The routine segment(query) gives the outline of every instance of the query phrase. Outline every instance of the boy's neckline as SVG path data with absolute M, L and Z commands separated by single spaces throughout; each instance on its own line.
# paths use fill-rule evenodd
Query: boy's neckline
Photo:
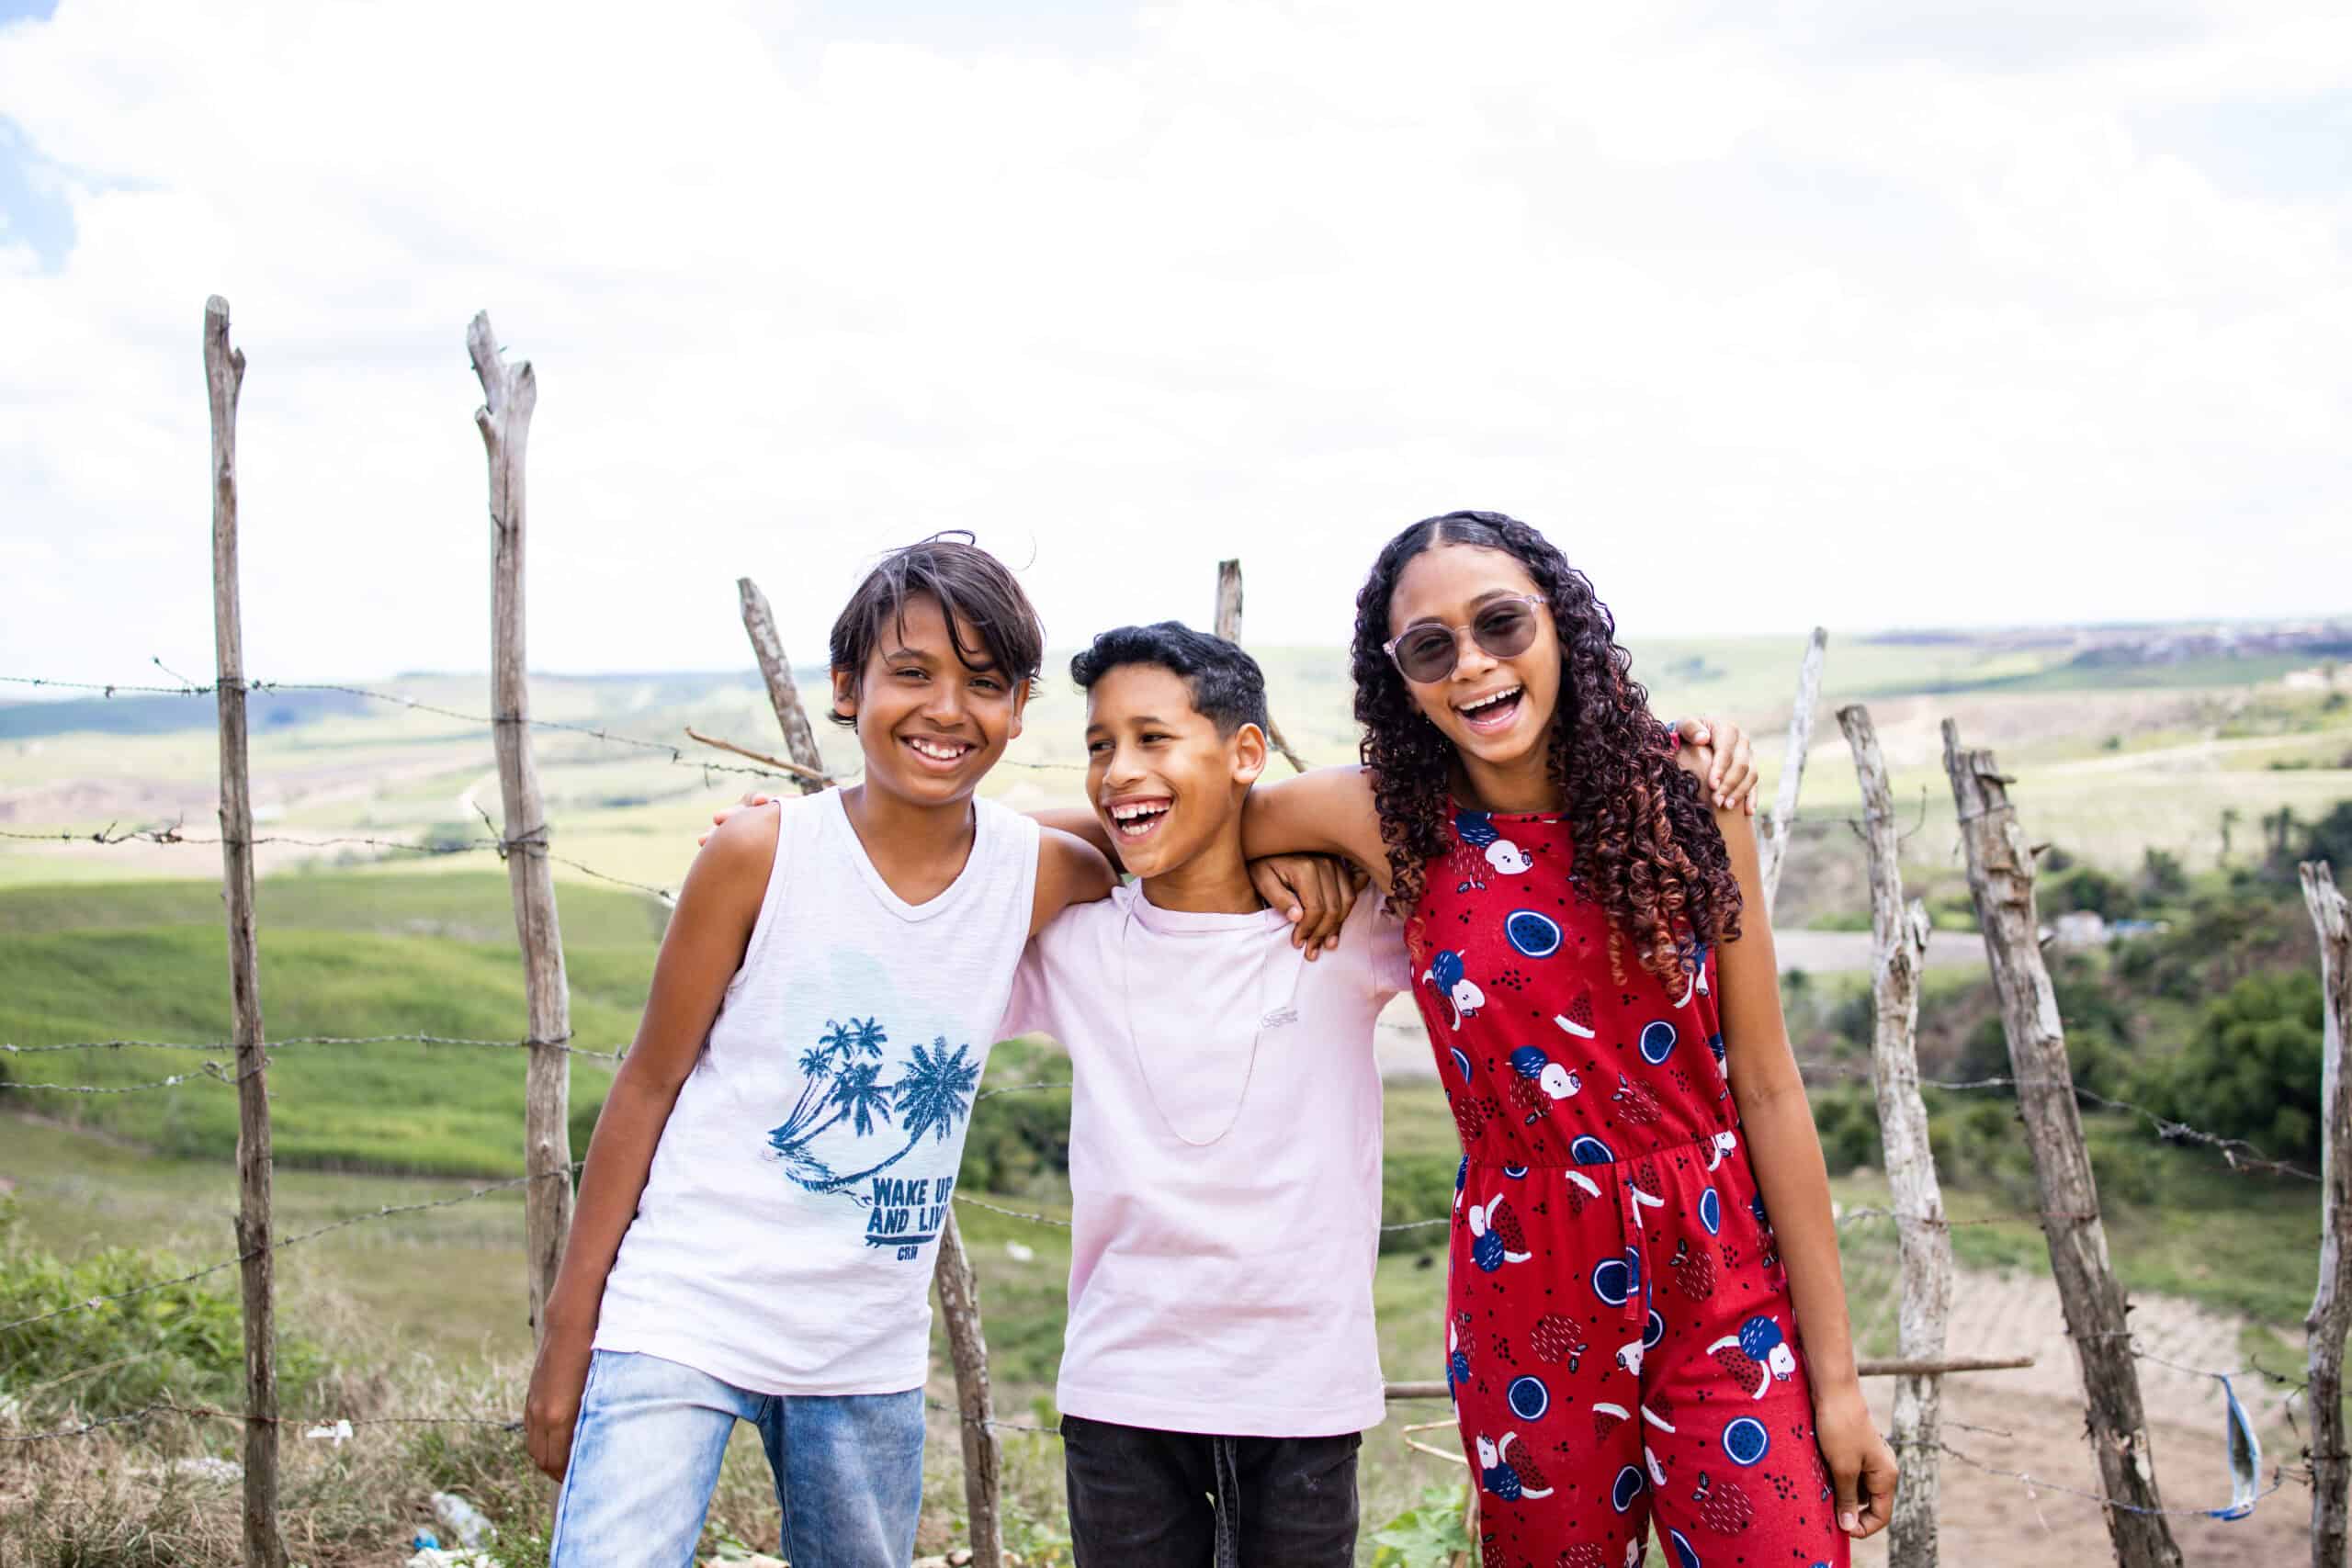
M 1227 931 L 1257 928 L 1287 930 L 1290 922 L 1283 913 L 1261 903 L 1250 910 L 1170 908 L 1154 902 L 1140 881 L 1124 886 L 1119 891 L 1126 904 L 1126 912 L 1147 929 L 1165 933 L 1193 931 Z

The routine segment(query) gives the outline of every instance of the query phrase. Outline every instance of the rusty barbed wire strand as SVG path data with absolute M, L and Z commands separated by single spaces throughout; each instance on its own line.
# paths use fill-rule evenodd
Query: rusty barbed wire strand
M 567 1039 L 550 1040 L 454 1037 L 415 1032 L 350 1036 L 300 1035 L 263 1041 L 266 1050 L 300 1045 L 357 1046 L 388 1043 L 417 1043 L 433 1046 L 514 1049 L 551 1048 L 566 1054 L 595 1059 L 621 1060 L 628 1054 L 626 1046 L 605 1049 L 571 1045 Z M 235 1041 L 171 1042 L 120 1039 L 31 1045 L 0 1043 L 0 1055 L 25 1055 L 73 1051 L 137 1049 L 184 1051 L 234 1051 Z

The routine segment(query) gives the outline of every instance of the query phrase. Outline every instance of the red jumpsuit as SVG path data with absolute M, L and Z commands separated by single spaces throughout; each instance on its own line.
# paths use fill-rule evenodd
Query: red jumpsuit
M 1727 1089 L 1711 952 L 1693 945 L 1678 985 L 1665 987 L 1612 932 L 1606 912 L 1571 886 L 1569 829 L 1558 817 L 1494 815 L 1457 810 L 1451 852 L 1427 866 L 1427 887 L 1409 930 L 1416 992 L 1464 1149 L 1450 1235 L 1446 1373 L 1479 1495 L 1483 1561 L 1493 1568 L 1628 1568 L 1640 1562 L 1651 1517 L 1675 1568 L 1847 1568 L 1849 1544 L 1838 1527 L 1786 1280 Z

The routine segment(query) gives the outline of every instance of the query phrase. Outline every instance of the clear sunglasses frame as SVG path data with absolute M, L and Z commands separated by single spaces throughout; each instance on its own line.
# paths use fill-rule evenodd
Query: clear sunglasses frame
M 1417 624 L 1381 646 L 1402 678 L 1419 684 L 1436 684 L 1451 677 L 1458 667 L 1462 635 L 1467 631 L 1476 640 L 1477 616 L 1469 622 L 1445 628 L 1453 637 L 1453 658 L 1443 671 L 1425 680 L 1413 674 L 1405 668 L 1396 652 L 1398 645 L 1408 637 L 1429 628 L 1426 624 Z M 1522 604 L 1532 608 L 1547 607 L 1548 602 L 1544 595 L 1532 593 L 1497 597 L 1480 608 L 1479 616 L 1502 604 Z M 1524 648 L 1500 652 L 1488 647 L 1481 639 L 1479 647 L 1492 658 L 1509 658 L 1524 651 Z

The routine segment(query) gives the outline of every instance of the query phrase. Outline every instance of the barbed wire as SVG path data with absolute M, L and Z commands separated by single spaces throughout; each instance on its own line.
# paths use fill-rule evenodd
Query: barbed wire
M 1958 1092 L 2039 1088 L 2064 1088 L 2102 1108 L 2135 1115 L 2145 1121 L 2164 1143 L 2194 1143 L 2216 1149 L 2233 1171 L 2259 1170 L 2318 1183 L 2321 1176 L 2291 1162 L 2270 1157 L 2249 1141 L 2211 1133 L 2186 1122 L 2164 1116 L 2137 1103 L 2086 1088 L 2070 1080 L 1997 1076 L 1957 1081 L 1921 1077 L 1916 1080 L 1920 1087 Z M 1799 1069 L 1804 1077 L 1841 1081 L 1871 1080 L 1871 1068 L 1815 1066 Z
M 83 1085 L 31 1082 L 0 1077 L 0 1089 L 95 1095 L 120 1094 L 172 1089 L 192 1082 L 216 1082 L 231 1088 L 261 1074 L 267 1065 L 266 1061 L 243 1073 L 231 1074 L 222 1063 L 207 1061 L 198 1071 L 169 1076 L 164 1078 L 124 1085 Z
M 433 1046 L 513 1049 L 551 1048 L 564 1054 L 594 1059 L 618 1061 L 628 1056 L 627 1046 L 605 1049 L 568 1044 L 569 1037 L 554 1040 L 455 1037 L 416 1032 L 349 1036 L 300 1035 L 263 1041 L 266 1050 L 300 1045 L 356 1046 L 390 1043 L 416 1043 Z M 0 1055 L 39 1055 L 70 1051 L 138 1049 L 181 1051 L 235 1051 L 238 1043 L 232 1040 L 207 1042 L 167 1042 L 121 1039 L 31 1045 L 0 1043 Z
M 0 839 L 41 841 L 91 842 L 106 846 L 139 842 L 166 845 L 257 847 L 285 845 L 316 849 L 359 846 L 432 858 L 493 851 L 504 861 L 514 848 L 535 848 L 547 859 L 592 877 L 647 894 L 666 904 L 675 905 L 675 891 L 620 876 L 548 850 L 545 828 L 513 837 L 415 841 L 359 835 L 307 836 L 268 833 L 241 840 L 217 835 L 184 833 L 177 826 L 119 830 L 113 822 L 105 829 L 87 833 L 0 830 Z
M 704 771 L 796 781 L 801 776 L 771 768 L 707 761 L 690 754 L 680 743 L 629 735 L 602 726 L 512 715 L 472 713 L 393 693 L 345 683 L 279 681 L 248 677 L 242 684 L 248 694 L 307 693 L 350 695 L 491 729 L 518 722 L 532 728 L 575 734 L 599 741 L 665 755 L 670 762 Z M 157 686 L 120 682 L 88 682 L 0 674 L 0 682 L 40 688 L 98 693 L 105 700 L 122 694 L 199 697 L 217 694 L 218 682 Z M 1086 764 L 1005 757 L 998 764 L 1049 772 L 1087 772 Z
M 273 1254 L 351 1226 L 397 1216 L 459 1205 L 543 1179 L 567 1178 L 582 1168 L 584 1161 L 572 1161 L 567 1166 L 526 1175 L 482 1186 L 460 1195 L 404 1204 L 387 1205 L 353 1214 L 303 1232 L 279 1237 L 263 1247 L 254 1248 L 173 1278 L 84 1299 L 61 1307 L 0 1323 L 0 1334 L 198 1280 L 266 1253 Z
M 2274 1466 L 2271 1484 L 2243 1503 L 2219 1508 L 2152 1507 L 2126 1503 L 2099 1493 L 2041 1479 L 2023 1471 L 2006 1469 L 1984 1462 L 1939 1439 L 1937 1445 L 1944 1454 L 1983 1472 L 2018 1482 L 2030 1490 L 2046 1490 L 2086 1499 L 2113 1511 L 2142 1516 L 2223 1518 L 2235 1517 L 2281 1489 L 2288 1481 L 2283 1467 Z

